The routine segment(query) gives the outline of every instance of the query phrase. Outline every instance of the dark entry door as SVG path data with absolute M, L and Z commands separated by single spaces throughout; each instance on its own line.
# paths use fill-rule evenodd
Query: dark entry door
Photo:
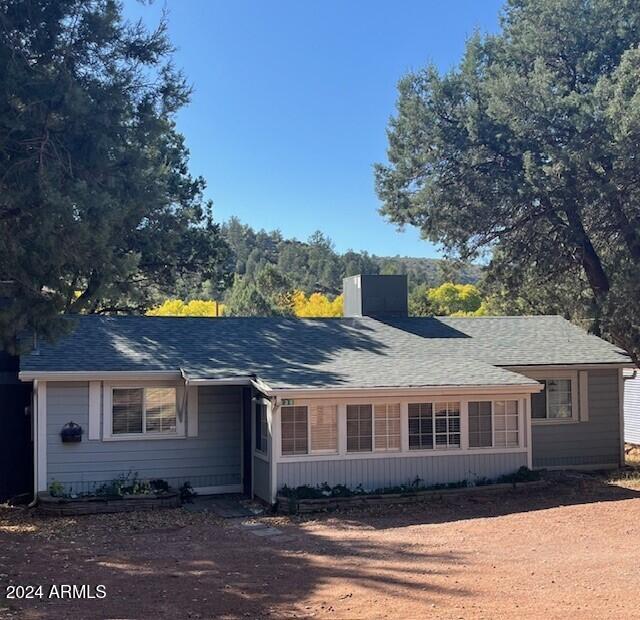
M 30 406 L 32 385 L 20 383 L 17 377 L 18 367 L 18 359 L 0 351 L 0 503 L 20 494 L 33 492 L 33 446 L 31 436 Z

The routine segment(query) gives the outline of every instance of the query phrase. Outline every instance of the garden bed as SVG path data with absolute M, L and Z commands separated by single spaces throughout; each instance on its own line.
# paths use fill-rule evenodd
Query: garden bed
M 55 497 L 47 493 L 38 494 L 38 509 L 40 513 L 49 515 L 64 516 L 91 514 L 116 513 L 138 511 L 144 511 L 179 507 L 181 503 L 181 497 L 179 492 L 170 491 L 156 494 L 138 495 L 79 497 L 77 498 Z
M 328 511 L 332 511 L 342 508 L 347 509 L 355 507 L 361 507 L 381 505 L 418 503 L 433 498 L 458 494 L 480 494 L 513 490 L 533 489 L 547 486 L 549 482 L 544 480 L 488 484 L 487 485 L 431 490 L 421 490 L 398 493 L 366 494 L 360 494 L 347 497 L 301 498 L 281 495 L 277 496 L 277 511 L 284 514 L 298 514 Z

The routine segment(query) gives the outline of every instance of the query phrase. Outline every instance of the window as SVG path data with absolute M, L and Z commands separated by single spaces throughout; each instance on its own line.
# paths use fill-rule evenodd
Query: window
M 435 448 L 441 448 L 460 447 L 460 402 L 443 402 L 434 404 L 434 428 Z
M 409 448 L 414 450 L 421 449 L 434 449 L 459 448 L 461 435 L 460 430 L 460 402 L 443 402 L 439 403 L 410 403 L 408 408 L 409 438 Z
M 400 404 L 381 404 L 374 407 L 374 419 L 375 447 L 376 451 L 389 451 L 400 450 Z
M 433 407 L 432 403 L 411 403 L 408 407 L 409 445 L 409 449 L 431 449 L 434 447 L 433 440 Z
M 556 419 L 563 420 L 572 419 L 574 415 L 573 406 L 573 381 L 569 378 L 556 378 L 552 379 L 538 379 L 545 387 L 543 391 L 532 395 L 532 419 Z
M 489 400 L 479 402 L 468 402 L 469 422 L 469 447 L 492 447 L 493 443 L 492 404 Z
M 284 455 L 308 454 L 308 431 L 307 410 L 307 406 L 283 406 L 281 410 L 281 419 L 282 453 Z
M 468 406 L 469 418 L 469 448 L 486 447 L 495 447 L 500 448 L 519 447 L 519 413 L 517 400 L 503 400 L 490 402 L 492 401 L 469 402 Z
M 347 405 L 347 452 L 365 452 L 372 451 L 372 405 Z
M 495 447 L 500 447 L 504 448 L 511 447 L 517 447 L 519 443 L 518 430 L 518 401 L 514 400 L 508 400 L 504 401 L 496 401 L 493 403 L 494 409 L 495 435 Z
M 112 426 L 111 431 L 113 435 L 150 434 L 175 434 L 177 430 L 176 423 L 176 388 L 154 387 L 152 388 L 113 388 L 112 393 Z
M 268 435 L 267 412 L 267 406 L 263 403 L 255 403 L 255 447 L 256 451 L 266 454 L 268 453 Z
M 337 452 L 337 406 L 333 405 L 320 405 L 311 407 L 310 412 L 311 452 L 318 453 L 333 453 Z

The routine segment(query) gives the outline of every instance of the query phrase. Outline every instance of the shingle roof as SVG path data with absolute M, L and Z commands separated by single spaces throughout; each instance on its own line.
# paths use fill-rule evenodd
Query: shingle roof
M 407 331 L 428 339 L 432 349 L 445 349 L 455 354 L 474 357 L 492 364 L 503 366 L 588 364 L 628 363 L 630 358 L 623 350 L 602 339 L 590 334 L 557 315 L 531 316 L 406 318 L 393 320 L 392 324 L 399 329 Z
M 272 318 L 195 318 L 82 316 L 75 319 L 74 331 L 53 344 L 41 343 L 39 350 L 21 358 L 21 371 L 125 371 L 185 369 L 191 376 L 222 378 L 256 375 L 273 388 L 454 386 L 471 385 L 528 384 L 531 380 L 498 366 L 507 365 L 627 362 L 628 358 L 613 346 L 574 327 L 559 317 L 467 318 L 409 318 L 383 322 L 370 318 L 316 319 Z

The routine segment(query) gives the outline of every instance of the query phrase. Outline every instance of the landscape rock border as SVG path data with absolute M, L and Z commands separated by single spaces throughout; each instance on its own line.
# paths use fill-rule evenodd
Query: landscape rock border
M 45 515 L 64 516 L 70 516 L 94 514 L 119 513 L 137 511 L 146 511 L 167 508 L 175 508 L 181 506 L 181 498 L 179 492 L 169 492 L 156 495 L 134 495 L 119 497 L 100 497 L 66 498 L 54 497 L 47 493 L 38 494 L 38 512 Z
M 365 507 L 380 505 L 405 504 L 418 503 L 427 499 L 435 497 L 464 494 L 479 494 L 541 488 L 549 485 L 548 480 L 537 480 L 536 481 L 509 483 L 499 483 L 481 486 L 419 491 L 407 493 L 379 494 L 365 494 L 348 497 L 332 497 L 313 499 L 301 499 L 278 495 L 276 505 L 277 511 L 283 514 L 301 514 L 317 512 L 332 511 L 342 508 Z

